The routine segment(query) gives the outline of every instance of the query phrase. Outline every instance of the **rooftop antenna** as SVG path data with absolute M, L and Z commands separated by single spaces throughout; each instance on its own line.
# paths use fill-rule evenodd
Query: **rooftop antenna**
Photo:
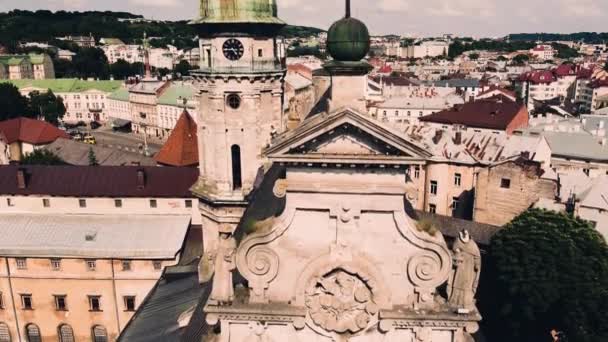
M 351 16 L 351 5 L 350 0 L 346 0 L 345 13 L 345 18 L 350 18 Z

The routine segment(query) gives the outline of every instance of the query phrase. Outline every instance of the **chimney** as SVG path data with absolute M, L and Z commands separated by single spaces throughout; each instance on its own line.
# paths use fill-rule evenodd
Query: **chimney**
M 137 188 L 140 190 L 145 188 L 146 184 L 146 177 L 145 170 L 142 168 L 138 168 L 137 171 Z
M 17 173 L 17 183 L 18 189 L 25 189 L 27 185 L 26 182 L 26 169 L 24 168 L 18 168 Z
M 455 137 L 454 142 L 456 145 L 460 145 L 462 142 L 462 133 L 461 131 L 457 131 L 456 133 L 455 131 Z

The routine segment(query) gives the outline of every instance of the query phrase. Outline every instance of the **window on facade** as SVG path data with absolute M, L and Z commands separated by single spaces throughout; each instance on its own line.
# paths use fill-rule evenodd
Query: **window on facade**
M 11 338 L 10 331 L 7 324 L 3 322 L 0 322 L 0 342 L 11 342 Z
M 89 304 L 89 310 L 92 311 L 101 311 L 100 302 L 101 296 L 88 296 Z
M 149 202 L 150 209 L 151 208 L 157 208 L 157 200 L 155 199 L 151 199 Z
M 185 207 L 188 208 L 192 208 L 192 200 L 185 200 Z
M 131 261 L 129 260 L 123 260 L 122 263 L 122 270 L 125 271 L 131 271 Z
M 41 337 L 40 330 L 36 324 L 30 323 L 31 324 L 27 324 L 25 329 L 26 333 L 26 338 L 27 342 L 42 342 Z
M 75 340 L 73 330 L 70 325 L 66 324 L 61 324 L 58 330 L 59 332 L 59 341 L 62 342 L 74 342 Z
M 79 207 L 82 208 L 86 208 L 87 206 L 86 200 L 84 199 L 79 199 Z
M 414 171 L 414 178 L 418 179 L 420 176 L 420 166 L 415 166 Z
M 42 200 L 43 202 L 43 207 L 47 208 L 50 207 L 50 199 L 46 199 L 46 198 Z
M 53 258 L 55 259 L 50 259 L 51 269 L 55 271 L 59 271 L 61 268 L 61 259 L 59 259 Z
M 7 198 L 6 200 L 8 208 L 9 207 L 15 206 L 14 205 L 14 204 L 11 198 Z
M 153 268 L 156 270 L 161 270 L 162 268 L 162 262 L 157 260 L 155 261 L 153 261 Z
M 67 311 L 67 306 L 66 295 L 54 295 L 55 305 L 57 311 Z
M 262 49 L 258 49 L 258 57 L 262 57 L 263 55 L 263 50 Z
M 583 171 L 588 177 L 590 173 L 590 169 L 586 168 L 584 168 Z
M 436 213 L 436 205 L 434 204 L 429 204 L 429 212 L 432 213 Z
M 458 187 L 462 186 L 461 185 L 461 174 L 457 173 L 456 173 L 454 177 L 454 185 Z
M 457 197 L 453 197 L 452 200 L 451 209 L 452 207 L 452 216 L 455 216 L 459 206 L 459 198 Z
M 386 116 L 387 115 L 387 111 L 385 109 L 383 112 L 383 116 Z
M 135 296 L 124 296 L 123 298 L 125 307 L 125 311 L 135 311 Z
M 504 178 L 501 179 L 500 187 L 502 188 L 509 189 L 511 184 L 511 183 L 510 179 Z
M 4 293 L 0 292 L 0 309 L 4 309 L 4 301 L 3 294 Z M 1 339 L 0 341 L 1 342 Z
M 26 258 L 16 258 L 16 263 L 17 269 L 21 269 L 22 270 L 27 269 L 27 263 Z
M 31 310 L 33 309 L 32 296 L 31 294 L 21 294 L 21 299 L 22 309 L 25 310 Z
M 239 145 L 234 145 L 231 147 L 232 167 L 232 180 L 233 190 L 240 190 L 242 187 L 242 182 L 241 159 L 241 153 Z
M 237 94 L 229 94 L 226 99 L 226 102 L 229 107 L 235 110 L 239 108 L 241 103 L 241 99 L 239 95 Z
M 437 194 L 438 186 L 438 185 L 437 181 L 431 181 L 430 184 L 430 194 L 435 195 Z
M 122 200 L 120 199 L 115 199 L 114 202 L 116 208 L 121 208 L 122 206 Z
M 96 269 L 96 260 L 86 260 L 86 264 L 88 272 L 89 271 L 95 271 Z
M 92 328 L 92 332 L 93 342 L 108 342 L 107 332 L 106 330 L 103 326 L 97 325 Z

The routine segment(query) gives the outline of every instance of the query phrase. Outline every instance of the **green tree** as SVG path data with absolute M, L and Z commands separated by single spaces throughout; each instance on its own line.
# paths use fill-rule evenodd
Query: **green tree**
M 139 72 L 135 70 L 134 65 L 128 62 L 123 59 L 120 59 L 114 63 L 110 65 L 110 72 L 113 77 L 118 80 L 124 80 L 129 77 L 137 75 Z
M 66 163 L 58 156 L 52 152 L 48 150 L 44 149 L 37 149 L 32 152 L 25 155 L 20 162 L 21 164 L 28 165 L 65 165 Z
M 477 53 L 473 53 L 469 54 L 469 59 L 474 61 L 479 59 L 480 57 L 481 56 Z
M 20 94 L 19 89 L 11 83 L 0 83 L 0 121 L 1 121 L 18 117 L 27 116 L 29 112 L 28 107 L 28 99 Z
M 546 341 L 552 329 L 563 331 L 569 340 L 583 342 L 608 341 L 608 252 L 608 247 L 602 235 L 592 227 L 589 222 L 560 213 L 537 209 L 530 209 L 517 217 L 492 239 L 486 262 L 485 292 L 490 294 L 486 297 L 482 296 L 480 302 L 484 319 L 494 334 L 489 341 Z
M 179 74 L 183 76 L 187 76 L 192 68 L 189 62 L 185 60 L 181 60 L 175 67 L 174 69 L 175 73 Z
M 46 121 L 55 125 L 58 125 L 60 120 L 62 119 L 66 111 L 66 109 L 62 98 L 55 96 L 53 92 L 49 89 L 47 92 L 41 93 L 37 91 L 29 93 L 30 111 L 32 117 L 42 117 Z
M 92 147 L 90 147 L 89 150 L 88 154 L 88 158 L 89 166 L 98 166 L 99 164 L 94 151 Z
M 513 59 L 513 63 L 516 65 L 523 65 L 527 62 L 528 62 L 530 58 L 528 55 L 524 54 L 517 54 Z
M 82 48 L 73 58 L 73 66 L 80 78 L 91 78 L 108 79 L 110 70 L 107 58 L 102 50 L 97 48 Z
M 604 70 L 607 71 L 608 71 L 608 60 L 607 60 L 604 65 Z

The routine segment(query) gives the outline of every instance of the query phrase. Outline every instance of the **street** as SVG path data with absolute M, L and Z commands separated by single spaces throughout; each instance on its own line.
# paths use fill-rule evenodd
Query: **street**
M 141 152 L 140 147 L 144 144 L 143 138 L 132 133 L 115 132 L 108 128 L 102 127 L 97 130 L 90 131 L 91 133 L 96 139 L 99 146 L 111 148 L 125 151 L 138 153 Z M 151 156 L 157 153 L 163 145 L 148 142 L 148 149 Z

